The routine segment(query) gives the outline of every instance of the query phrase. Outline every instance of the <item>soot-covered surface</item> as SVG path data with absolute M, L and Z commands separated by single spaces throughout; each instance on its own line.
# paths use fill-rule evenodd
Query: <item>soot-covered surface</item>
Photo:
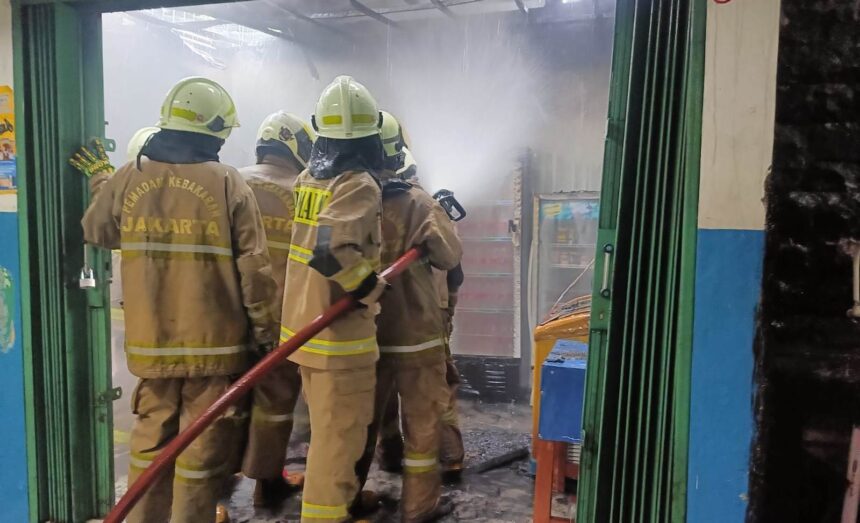
M 845 316 L 851 305 L 851 258 L 840 249 L 840 241 L 860 238 L 860 47 L 857 38 L 860 10 L 854 0 L 783 0 L 778 70 L 777 108 L 773 168 L 767 187 L 768 222 L 760 335 L 757 350 L 757 436 L 754 443 L 749 520 L 756 522 L 826 522 L 839 520 L 851 424 L 860 423 L 860 321 Z

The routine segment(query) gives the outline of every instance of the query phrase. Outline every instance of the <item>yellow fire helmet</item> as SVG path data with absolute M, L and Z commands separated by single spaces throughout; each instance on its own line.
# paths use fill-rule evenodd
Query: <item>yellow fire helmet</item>
M 315 109 L 315 113 L 312 118 L 312 125 L 320 137 L 340 139 L 356 139 L 371 136 L 379 133 L 382 119 L 377 103 L 367 88 L 349 76 L 339 76 L 323 90 Z
M 157 126 L 162 129 L 184 131 L 198 133 L 226 139 L 234 127 L 240 127 L 234 102 L 225 89 L 217 82 L 201 77 L 190 77 L 179 81 L 168 93 L 162 105 L 160 118 Z
M 142 128 L 135 132 L 128 144 L 127 149 L 127 160 L 132 161 L 136 160 L 138 155 L 150 136 L 161 130 L 157 127 L 150 126 Z
M 282 145 L 286 147 L 303 167 L 307 167 L 313 144 L 317 136 L 307 123 L 295 115 L 282 111 L 278 111 L 266 117 L 259 128 L 257 135 L 257 147 L 266 146 L 271 144 Z
M 402 132 L 402 127 L 395 117 L 390 113 L 386 111 L 381 111 L 382 119 L 381 136 L 386 157 L 393 157 L 401 155 L 401 151 L 405 145 Z
M 402 178 L 408 180 L 415 177 L 417 169 L 417 165 L 412 154 L 408 148 L 409 147 L 403 147 L 402 151 L 404 157 L 403 166 L 397 170 L 397 174 Z

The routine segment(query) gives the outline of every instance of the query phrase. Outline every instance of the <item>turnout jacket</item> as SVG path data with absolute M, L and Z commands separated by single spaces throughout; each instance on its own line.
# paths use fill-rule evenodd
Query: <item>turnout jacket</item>
M 281 342 L 286 341 L 346 293 L 354 291 L 379 268 L 381 196 L 379 184 L 367 171 L 348 171 L 330 178 L 316 179 L 306 170 L 298 176 L 294 189 L 294 215 L 291 244 L 289 248 L 281 328 Z M 359 307 L 340 317 L 290 356 L 290 360 L 302 366 L 319 369 L 349 369 L 374 365 L 378 358 L 374 307 Z
M 140 171 L 132 161 L 111 176 L 99 175 L 91 179 L 92 201 L 82 220 L 85 239 L 88 243 L 109 249 L 121 249 L 123 298 L 126 328 L 126 351 L 130 371 L 140 378 L 168 378 L 231 375 L 246 370 L 248 352 L 253 346 L 273 342 L 276 334 L 276 322 L 270 306 L 275 287 L 271 272 L 262 220 L 252 191 L 234 168 L 212 161 L 189 164 L 173 164 L 154 161 L 140 157 Z
M 277 285 L 277 292 L 273 294 L 271 306 L 275 318 L 280 321 L 283 302 L 287 263 L 292 233 L 294 207 L 293 187 L 299 173 L 290 160 L 274 155 L 265 155 L 261 163 L 240 169 L 240 173 L 251 188 L 257 200 L 266 234 L 267 244 L 274 279 Z
M 382 358 L 395 358 L 404 363 L 410 362 L 419 363 L 443 361 L 445 357 L 445 327 L 439 292 L 432 269 L 446 271 L 458 266 L 462 255 L 462 248 L 452 223 L 442 207 L 421 188 L 401 182 L 409 188 L 383 198 L 383 237 L 382 260 L 383 266 L 388 266 L 413 246 L 423 246 L 426 255 L 421 262 L 413 264 L 397 279 L 391 282 L 391 287 L 380 300 L 381 312 L 378 318 L 378 340 Z

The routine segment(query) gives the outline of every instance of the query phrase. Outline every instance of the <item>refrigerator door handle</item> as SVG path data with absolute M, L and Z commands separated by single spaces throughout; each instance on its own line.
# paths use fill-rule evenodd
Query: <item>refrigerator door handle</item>
M 515 219 L 510 219 L 508 222 L 508 231 L 512 242 L 515 248 L 520 246 L 520 241 L 519 218 Z

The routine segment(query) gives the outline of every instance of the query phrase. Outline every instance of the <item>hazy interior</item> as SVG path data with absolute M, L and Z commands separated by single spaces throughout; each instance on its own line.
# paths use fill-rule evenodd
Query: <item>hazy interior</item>
M 382 108 L 396 115 L 408 133 L 422 183 L 431 193 L 441 188 L 452 189 L 470 214 L 458 227 L 464 239 L 466 277 L 452 345 L 455 353 L 514 362 L 515 386 L 488 376 L 483 384 L 465 384 L 486 399 L 482 386 L 507 401 L 507 386 L 519 400 L 530 385 L 531 331 L 565 289 L 578 278 L 573 294 L 590 294 L 591 276 L 588 262 L 593 258 L 611 58 L 614 0 L 446 0 L 447 14 L 430 0 L 368 0 L 362 3 L 389 19 L 396 27 L 356 11 L 347 0 L 295 1 L 261 1 L 108 14 L 104 16 L 104 63 L 107 136 L 117 141 L 114 163 L 124 164 L 126 144 L 136 129 L 156 123 L 163 96 L 176 81 L 185 76 L 207 76 L 221 83 L 235 99 L 241 123 L 222 148 L 221 161 L 239 167 L 253 163 L 257 126 L 267 114 L 281 109 L 309 119 L 321 89 L 339 74 L 351 74 L 370 89 Z M 129 393 L 134 384 L 124 367 L 118 265 L 113 297 L 115 381 Z M 594 191 L 569 204 L 535 197 L 562 191 Z M 117 428 L 129 422 L 126 401 L 117 405 Z

